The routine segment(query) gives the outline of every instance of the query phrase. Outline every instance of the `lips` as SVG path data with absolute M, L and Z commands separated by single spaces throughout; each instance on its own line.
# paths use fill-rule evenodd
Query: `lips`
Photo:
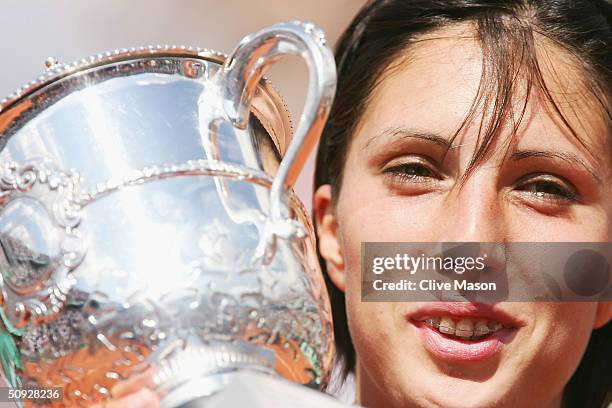
M 448 362 L 462 363 L 479 362 L 493 357 L 501 351 L 512 339 L 523 323 L 519 320 L 501 310 L 497 307 L 485 304 L 473 303 L 436 302 L 423 304 L 415 311 L 408 314 L 407 318 L 420 333 L 425 349 L 436 359 Z

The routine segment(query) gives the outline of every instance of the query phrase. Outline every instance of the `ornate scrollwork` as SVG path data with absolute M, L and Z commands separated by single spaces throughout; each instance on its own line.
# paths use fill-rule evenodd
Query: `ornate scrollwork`
M 200 348 L 197 342 L 189 342 L 186 354 L 177 353 L 155 360 L 161 370 L 159 380 L 171 389 L 174 383 L 164 383 L 178 372 L 205 374 L 207 364 L 219 368 L 262 366 L 273 369 L 276 363 L 309 367 L 309 371 L 289 373 L 295 381 L 320 385 L 328 380 L 320 361 L 326 361 L 326 342 L 332 327 L 320 327 L 326 310 L 307 275 L 302 275 L 301 265 L 310 265 L 309 260 L 300 257 L 308 240 L 296 239 L 286 234 L 278 242 L 279 252 L 294 255 L 286 259 L 272 256 L 273 263 L 252 265 L 254 252 L 235 247 L 236 233 L 218 222 L 209 224 L 196 244 L 203 251 L 194 253 L 184 260 L 194 270 L 189 279 L 197 280 L 180 290 L 169 290 L 167 295 L 158 299 L 150 298 L 141 290 L 124 296 L 126 302 L 117 304 L 92 280 L 88 281 L 91 291 L 82 293 L 82 301 L 77 301 L 79 286 L 74 283 L 88 280 L 76 269 L 85 254 L 79 229 L 88 206 L 103 198 L 129 188 L 174 177 L 193 176 L 222 177 L 249 182 L 269 189 L 274 180 L 262 171 L 224 162 L 196 160 L 175 164 L 148 166 L 85 189 L 77 174 L 58 170 L 48 159 L 20 164 L 12 162 L 0 165 L 0 286 L 6 311 L 12 324 L 25 328 L 19 343 L 23 358 L 33 364 L 42 358 L 52 361 L 61 358 L 66 362 L 74 362 L 75 372 L 64 368 L 55 372 L 52 365 L 38 364 L 27 369 L 32 381 L 62 384 L 66 391 L 66 400 L 77 403 L 88 399 L 102 400 L 115 377 L 126 377 L 138 371 L 154 349 L 164 350 L 173 335 L 185 340 L 197 335 L 208 341 L 225 341 L 232 338 L 256 345 L 264 355 L 277 356 L 269 361 L 250 360 L 261 354 L 250 350 L 227 352 Z M 252 220 L 260 223 L 258 240 L 265 242 L 265 213 Z M 296 197 L 289 191 L 289 199 L 294 210 L 306 214 Z M 92 384 L 90 388 L 80 388 L 86 379 Z M 84 219 L 82 233 L 89 231 Z M 198 360 L 205 351 L 209 359 Z M 104 268 L 98 261 L 94 268 Z M 222 359 L 230 355 L 228 364 Z
M 80 206 L 74 201 L 78 188 L 79 176 L 75 173 L 67 173 L 55 168 L 49 160 L 41 159 L 21 164 L 14 162 L 6 162 L 0 165 L 0 238 L 0 288 L 7 315 L 12 324 L 20 328 L 32 320 L 47 319 L 60 311 L 73 284 L 73 279 L 70 272 L 81 263 L 85 252 L 81 244 L 82 240 L 77 228 L 80 222 Z

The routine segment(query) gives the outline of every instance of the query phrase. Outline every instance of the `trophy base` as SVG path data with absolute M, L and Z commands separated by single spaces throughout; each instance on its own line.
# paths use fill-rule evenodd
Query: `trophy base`
M 235 372 L 229 372 L 220 374 L 212 375 L 198 379 L 194 379 L 174 389 L 163 397 L 161 401 L 162 408 L 191 408 L 206 407 L 211 396 L 228 386 Z
M 165 408 L 178 408 L 190 403 L 196 400 L 204 400 L 208 397 L 226 388 L 234 376 L 241 370 L 248 370 L 271 375 L 274 374 L 274 355 L 271 351 L 260 348 L 244 342 L 231 342 L 215 341 L 203 342 L 198 336 L 189 336 L 185 339 L 174 339 L 169 341 L 152 355 L 149 361 L 159 369 L 154 380 L 158 385 L 157 390 L 162 397 L 161 405 Z M 187 405 L 185 406 L 204 406 L 202 405 Z
M 224 379 L 216 379 L 225 382 L 225 387 L 210 395 L 204 396 L 196 396 L 205 389 L 198 389 L 197 384 L 192 388 L 182 390 L 182 395 L 186 397 L 183 402 L 178 405 L 166 405 L 166 399 L 162 400 L 162 407 L 183 408 L 217 408 L 240 407 L 259 408 L 280 407 L 309 408 L 313 407 L 322 408 L 345 408 L 349 406 L 339 402 L 328 395 L 274 376 L 244 370 L 225 374 Z
M 201 397 L 190 401 L 177 407 L 178 408 L 198 408 L 205 407 L 206 401 L 208 401 L 210 397 Z

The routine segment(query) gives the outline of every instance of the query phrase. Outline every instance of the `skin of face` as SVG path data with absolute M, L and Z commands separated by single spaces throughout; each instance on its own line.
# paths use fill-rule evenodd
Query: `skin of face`
M 432 34 L 430 40 L 411 46 L 402 62 L 387 70 L 370 99 L 349 144 L 339 195 L 333 199 L 330 185 L 322 185 L 314 196 L 315 220 L 318 226 L 319 248 L 333 283 L 345 293 L 349 328 L 357 356 L 357 400 L 366 407 L 559 407 L 563 390 L 580 361 L 593 329 L 604 325 L 612 318 L 611 302 L 504 302 L 496 306 L 522 323 L 514 337 L 495 357 L 478 362 L 446 362 L 428 353 L 418 332 L 406 317 L 420 305 L 412 303 L 361 302 L 361 243 L 369 241 L 394 242 L 579 242 L 610 242 L 612 237 L 612 167 L 609 131 L 601 114 L 581 89 L 575 68 L 560 51 L 541 40 L 539 50 L 544 77 L 555 94 L 568 95 L 558 102 L 563 112 L 589 147 L 585 149 L 565 128 L 538 92 L 533 93 L 525 116 L 512 144 L 508 125 L 493 142 L 491 151 L 462 184 L 460 180 L 477 146 L 479 119 L 488 112 L 484 109 L 457 136 L 444 159 L 441 138 L 449 140 L 467 114 L 477 92 L 482 70 L 481 48 L 467 26 L 457 26 Z M 520 153 L 541 151 L 554 154 L 532 155 Z M 523 98 L 515 98 L 518 111 Z M 436 135 L 423 138 L 413 135 Z

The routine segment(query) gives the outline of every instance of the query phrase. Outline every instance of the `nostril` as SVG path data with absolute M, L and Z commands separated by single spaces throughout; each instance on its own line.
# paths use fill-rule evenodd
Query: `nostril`
M 478 257 L 481 251 L 481 246 L 479 242 L 472 242 L 458 243 L 448 242 L 442 244 L 442 252 L 445 257 L 455 258 L 466 257 L 474 258 Z

